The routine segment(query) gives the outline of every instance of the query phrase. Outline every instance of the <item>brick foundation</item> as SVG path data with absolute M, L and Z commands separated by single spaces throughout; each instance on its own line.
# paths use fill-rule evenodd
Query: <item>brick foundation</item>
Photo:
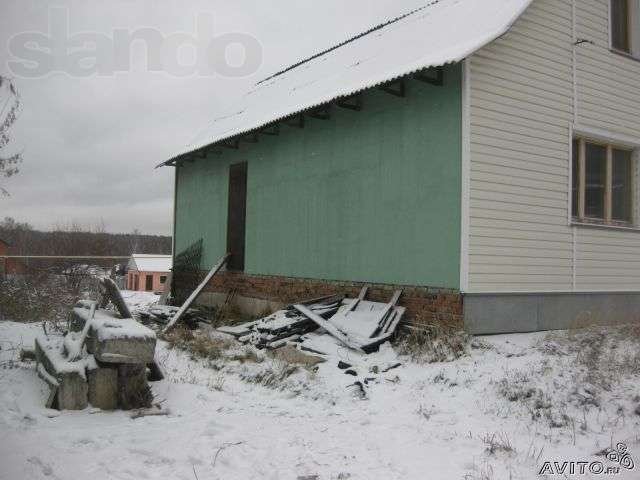
M 463 303 L 462 296 L 458 291 L 425 287 L 388 285 L 356 282 L 330 281 L 273 276 L 250 275 L 234 272 L 221 272 L 213 278 L 203 291 L 226 295 L 231 294 L 238 296 L 283 304 L 290 304 L 301 300 L 336 294 L 344 294 L 350 297 L 356 297 L 363 285 L 369 285 L 367 300 L 388 302 L 396 289 L 403 288 L 403 293 L 398 304 L 407 308 L 406 323 L 418 326 L 430 324 L 445 325 L 463 329 Z

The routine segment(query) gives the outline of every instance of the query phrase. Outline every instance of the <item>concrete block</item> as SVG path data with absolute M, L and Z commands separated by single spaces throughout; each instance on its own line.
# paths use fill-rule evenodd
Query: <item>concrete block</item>
M 88 352 L 93 354 L 98 362 L 117 364 L 124 363 L 133 364 L 147 364 L 153 362 L 155 355 L 156 337 L 153 331 L 132 319 L 126 319 L 114 318 L 109 311 L 97 310 L 88 334 L 86 344 Z
M 150 388 L 147 382 L 146 371 L 146 365 L 136 364 L 122 364 L 117 366 L 118 376 L 118 405 L 121 409 L 126 410 L 151 407 L 153 396 Z
M 35 344 L 35 349 L 38 373 L 56 392 L 53 401 L 53 406 L 61 410 L 80 410 L 86 408 L 88 404 L 88 387 L 84 372 L 84 363 L 75 363 L 66 361 L 62 356 L 62 337 L 57 338 L 37 337 Z
M 116 367 L 101 366 L 96 369 L 87 372 L 88 388 L 88 401 L 93 406 L 105 410 L 113 410 L 117 408 L 118 404 L 118 371 Z

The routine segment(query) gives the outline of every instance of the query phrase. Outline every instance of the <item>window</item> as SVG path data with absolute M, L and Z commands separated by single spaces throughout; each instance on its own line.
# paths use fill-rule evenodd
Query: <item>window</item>
M 611 47 L 616 51 L 640 57 L 640 0 L 611 0 L 610 16 L 611 18 Z
M 580 138 L 573 141 L 572 175 L 572 215 L 577 221 L 616 225 L 627 225 L 633 223 L 632 215 L 633 181 L 634 170 L 632 160 L 632 150 L 605 143 Z
M 167 276 L 160 276 L 160 284 L 165 284 L 166 282 Z

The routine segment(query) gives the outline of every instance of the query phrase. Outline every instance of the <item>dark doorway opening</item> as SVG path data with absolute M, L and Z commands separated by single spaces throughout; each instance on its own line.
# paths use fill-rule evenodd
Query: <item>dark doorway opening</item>
M 247 162 L 230 165 L 229 174 L 228 207 L 227 242 L 227 252 L 231 253 L 227 266 L 228 270 L 244 271 L 245 263 L 245 238 L 246 216 L 247 176 Z
M 146 275 L 145 283 L 146 281 L 145 287 L 146 291 L 152 291 L 153 289 L 153 276 L 151 275 Z

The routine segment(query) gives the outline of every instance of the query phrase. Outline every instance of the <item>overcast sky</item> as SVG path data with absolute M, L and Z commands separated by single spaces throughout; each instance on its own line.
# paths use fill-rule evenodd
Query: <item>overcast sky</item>
M 54 224 L 76 222 L 89 227 L 103 221 L 108 231 L 171 234 L 173 169 L 153 167 L 184 148 L 207 123 L 264 76 L 311 54 L 425 2 L 421 0 L 281 0 L 273 3 L 260 0 L 193 1 L 123 0 L 82 0 L 55 2 L 36 0 L 0 0 L 0 73 L 14 78 L 22 98 L 24 109 L 13 131 L 13 148 L 25 152 L 20 174 L 1 184 L 12 194 L 10 198 L 0 198 L 0 217 L 9 216 L 49 230 Z M 222 66 L 214 62 L 214 72 L 170 71 L 171 45 L 181 43 L 175 32 L 184 32 L 205 45 L 228 45 Z M 132 42 L 129 71 L 111 73 L 122 56 L 115 32 L 149 32 L 149 27 L 160 32 L 163 43 L 162 72 L 150 71 L 144 41 Z M 101 33 L 102 43 L 77 44 L 81 53 L 97 49 L 99 53 L 79 63 L 59 53 L 73 44 L 49 29 L 60 30 L 60 15 L 68 11 L 69 37 L 85 31 L 84 41 Z M 179 61 L 188 67 L 198 59 L 195 49 L 188 46 L 179 49 Z M 24 48 L 45 48 L 54 45 L 54 53 L 43 49 L 44 56 L 27 58 Z M 76 64 L 87 68 L 90 74 L 100 64 L 102 72 L 81 77 L 68 66 Z M 225 68 L 237 72 L 246 66 L 249 75 L 228 77 Z M 199 33 L 196 25 L 199 17 L 206 27 Z M 63 71 L 42 75 L 56 66 Z M 46 58 L 55 61 L 47 68 Z

